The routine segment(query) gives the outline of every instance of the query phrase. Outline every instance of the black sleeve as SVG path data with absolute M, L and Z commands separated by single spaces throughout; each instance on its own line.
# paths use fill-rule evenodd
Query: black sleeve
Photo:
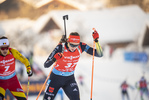
M 93 55 L 93 48 L 88 45 L 85 43 L 81 42 L 80 45 L 83 53 L 85 51 L 87 53 L 91 55 Z M 98 55 L 96 48 L 95 51 L 95 56 L 98 57 L 102 57 L 102 55 Z
M 88 54 L 93 55 L 93 49 L 94 48 L 90 47 L 87 52 Z M 95 51 L 95 56 L 98 57 L 103 57 L 100 55 L 98 55 L 96 48 Z
M 56 47 L 52 52 L 47 59 L 44 64 L 44 67 L 47 68 L 51 66 L 55 61 L 55 59 L 53 59 L 54 55 L 59 52 L 62 52 L 62 45 L 60 44 L 56 46 Z

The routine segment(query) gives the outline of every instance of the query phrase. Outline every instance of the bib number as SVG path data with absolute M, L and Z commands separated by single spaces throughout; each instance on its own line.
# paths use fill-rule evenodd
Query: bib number
M 5 66 L 6 70 L 5 68 L 5 72 L 8 71 L 8 70 L 10 66 Z
M 67 63 L 67 66 L 64 67 L 67 68 L 73 67 L 77 65 L 77 63 Z

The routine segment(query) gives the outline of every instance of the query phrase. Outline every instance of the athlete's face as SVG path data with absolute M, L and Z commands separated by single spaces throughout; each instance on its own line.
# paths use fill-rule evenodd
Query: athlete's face
M 4 56 L 6 56 L 8 52 L 9 46 L 7 45 L 3 46 L 1 46 L 0 49 L 1 54 Z
M 79 45 L 79 43 L 73 43 L 69 42 L 69 48 L 71 52 L 74 52 Z

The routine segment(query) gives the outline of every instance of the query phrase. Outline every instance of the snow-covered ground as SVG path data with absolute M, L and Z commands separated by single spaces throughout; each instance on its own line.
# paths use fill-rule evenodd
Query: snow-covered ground
M 129 84 L 135 87 L 135 84 L 140 78 L 143 74 L 143 71 L 145 71 L 145 74 L 144 74 L 148 82 L 149 80 L 149 70 L 147 69 L 143 70 L 143 66 L 141 63 L 135 62 L 127 62 L 122 59 L 120 59 L 117 57 L 111 58 L 113 59 L 107 58 L 96 58 L 95 56 L 94 63 L 94 74 L 93 93 L 92 100 L 121 100 L 120 84 L 126 79 Z M 81 57 L 76 68 L 75 74 L 77 82 L 79 82 L 78 77 L 80 75 L 84 76 L 84 86 L 81 86 L 79 83 L 80 92 L 80 96 L 81 100 L 88 100 L 90 99 L 91 83 L 92 64 L 92 56 L 88 56 L 90 57 Z M 48 68 L 49 70 L 48 70 L 45 68 L 43 68 L 43 64 L 47 57 L 34 57 L 34 59 L 41 67 L 48 76 L 49 71 L 50 73 L 50 68 Z M 128 91 L 130 96 L 130 100 L 140 100 L 140 96 L 137 89 L 131 90 L 129 87 Z M 30 99 L 28 100 L 35 100 L 37 96 L 32 96 L 28 98 Z M 38 100 L 42 100 L 43 96 L 44 95 L 41 95 Z M 65 94 L 64 96 L 64 100 L 69 100 L 66 96 Z M 56 100 L 60 100 L 60 96 L 59 95 L 56 99 Z M 147 98 L 144 100 L 148 100 Z

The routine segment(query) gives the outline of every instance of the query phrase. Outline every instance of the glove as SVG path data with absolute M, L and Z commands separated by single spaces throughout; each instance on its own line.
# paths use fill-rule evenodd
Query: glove
M 60 43 L 64 43 L 67 42 L 66 36 L 64 35 L 62 35 L 62 37 L 60 41 Z
M 98 42 L 99 36 L 98 32 L 96 31 L 94 31 L 92 35 L 95 42 Z
M 55 62 L 57 60 L 61 58 L 62 58 L 63 55 L 60 53 L 56 53 L 53 58 L 52 60 Z
M 30 65 L 28 66 L 27 67 L 27 73 L 30 78 L 33 74 L 32 70 L 31 69 Z

